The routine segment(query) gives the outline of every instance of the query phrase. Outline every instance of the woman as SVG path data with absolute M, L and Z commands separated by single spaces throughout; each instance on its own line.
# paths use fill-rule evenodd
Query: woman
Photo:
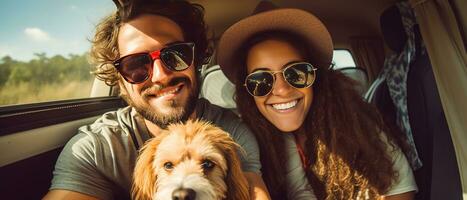
M 273 199 L 306 199 L 315 198 L 313 193 L 320 199 L 413 199 L 414 193 L 417 189 L 412 172 L 405 157 L 397 145 L 396 137 L 391 136 L 395 132 L 386 126 L 378 112 L 361 98 L 353 88 L 355 83 L 340 73 L 328 69 L 332 59 L 333 44 L 329 33 L 323 24 L 312 14 L 298 9 L 275 9 L 267 2 L 261 2 L 255 12 L 259 12 L 240 21 L 229 28 L 222 36 L 218 48 L 218 61 L 224 73 L 236 86 L 236 100 L 239 111 L 244 120 L 255 133 L 260 146 L 263 178 Z

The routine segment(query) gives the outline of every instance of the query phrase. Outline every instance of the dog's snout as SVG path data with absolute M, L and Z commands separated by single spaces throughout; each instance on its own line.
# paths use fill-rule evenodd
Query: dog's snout
M 196 193 L 193 189 L 181 188 L 177 188 L 172 194 L 172 200 L 195 200 L 196 198 Z

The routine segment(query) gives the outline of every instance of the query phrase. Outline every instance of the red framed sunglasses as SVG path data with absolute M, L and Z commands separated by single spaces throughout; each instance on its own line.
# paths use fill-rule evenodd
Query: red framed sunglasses
M 127 55 L 118 59 L 119 60 L 114 61 L 113 65 L 126 81 L 132 84 L 136 84 L 141 83 L 145 81 L 152 76 L 154 60 L 160 59 L 164 65 L 168 70 L 175 71 L 182 71 L 187 69 L 193 64 L 194 60 L 194 52 L 195 44 L 192 42 L 187 42 L 185 43 L 178 43 L 172 44 L 160 50 L 155 51 L 151 52 L 146 52 L 138 53 Z

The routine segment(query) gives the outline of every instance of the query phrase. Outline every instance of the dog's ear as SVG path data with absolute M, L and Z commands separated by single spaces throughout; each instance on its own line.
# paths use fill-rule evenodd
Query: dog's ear
M 154 157 L 155 153 L 160 142 L 160 140 L 150 140 L 144 145 L 140 151 L 142 153 L 138 157 L 134 170 L 133 175 L 133 182 L 131 191 L 132 199 L 143 200 L 152 200 L 152 197 L 155 191 L 155 185 L 157 178 L 156 173 L 153 167 Z
M 225 179 L 226 184 L 227 188 L 226 200 L 250 200 L 249 188 L 249 184 L 241 168 L 241 164 L 240 159 L 238 153 L 245 153 L 243 149 L 232 139 L 228 133 L 219 128 L 209 124 L 208 122 L 203 125 L 203 131 L 211 133 L 207 135 L 216 147 L 218 149 L 222 152 L 226 161 L 227 167 L 227 171 Z
M 226 154 L 226 158 L 228 169 L 226 178 L 227 190 L 227 200 L 249 200 L 250 198 L 249 190 L 249 186 L 248 182 L 243 173 L 238 155 L 237 147 L 240 147 L 237 145 L 233 145 L 227 149 Z

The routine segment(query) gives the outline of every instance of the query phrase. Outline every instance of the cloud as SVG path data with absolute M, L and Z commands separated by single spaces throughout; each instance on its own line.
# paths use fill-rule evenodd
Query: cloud
M 70 9 L 74 11 L 78 10 L 78 7 L 75 5 L 70 5 Z
M 30 38 L 35 41 L 41 42 L 48 41 L 52 40 L 48 33 L 38 28 L 34 28 L 36 27 L 32 28 L 26 28 L 24 31 L 25 35 L 29 38 Z
M 0 59 L 4 57 L 5 56 L 9 56 L 17 60 L 25 61 L 31 59 L 32 55 L 32 53 L 22 50 L 16 45 L 7 44 L 4 44 L 0 45 Z M 29 55 L 30 53 L 31 55 Z
M 66 56 L 69 54 L 82 54 L 90 49 L 90 43 L 86 40 L 86 36 L 65 35 L 61 37 L 53 35 L 42 29 L 36 26 L 30 26 L 21 28 L 20 36 L 9 40 L 4 40 L 4 38 L 0 38 L 0 59 L 7 55 L 11 56 L 13 59 L 27 62 L 28 61 L 35 58 L 34 53 L 45 53 L 49 57 L 56 55 L 61 55 Z
M 11 42 L 10 41 L 4 42 L 0 41 L 0 59 L 7 55 L 11 57 L 16 60 L 27 62 L 32 59 L 36 58 L 35 53 L 46 53 L 46 57 L 50 57 L 58 55 L 66 56 L 70 54 L 82 54 L 90 49 L 90 43 L 85 39 L 75 39 L 77 40 L 69 39 L 66 40 L 58 38 L 54 38 L 49 42 L 32 42 L 28 40 L 22 40 Z
M 5 56 L 10 55 L 11 57 L 11 52 L 9 51 L 11 51 L 9 47 L 10 46 L 4 45 L 0 45 L 0 58 L 4 57 Z

